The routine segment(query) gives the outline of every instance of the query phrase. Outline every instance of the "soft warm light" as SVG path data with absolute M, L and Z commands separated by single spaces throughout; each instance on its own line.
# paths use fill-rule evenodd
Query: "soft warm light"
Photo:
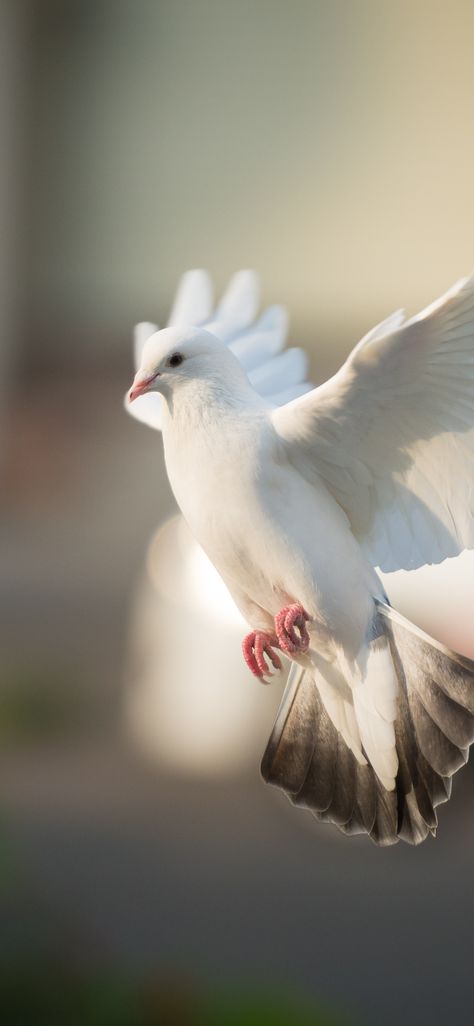
M 200 546 L 193 541 L 189 550 L 189 571 L 192 588 L 195 594 L 196 602 L 201 604 L 209 610 L 216 618 L 230 624 L 238 625 L 244 634 L 247 628 L 244 618 L 238 609 L 222 579 Z M 180 529 L 187 529 L 183 521 Z
M 270 688 L 261 685 L 249 672 L 242 659 L 241 642 L 247 628 L 228 591 L 212 565 L 192 537 L 182 518 L 177 515 L 157 531 L 150 544 L 146 561 L 147 573 L 135 604 L 132 634 L 132 655 L 138 666 L 130 671 L 131 683 L 126 695 L 126 716 L 135 740 L 144 752 L 176 772 L 188 772 L 213 775 L 257 768 L 272 726 L 284 682 L 283 676 Z
M 440 565 L 422 567 L 414 571 L 382 575 L 388 594 L 393 605 L 430 634 L 456 651 L 474 658 L 474 633 L 472 625 L 472 611 L 474 604 L 474 552 L 463 552 L 459 557 L 446 560 Z

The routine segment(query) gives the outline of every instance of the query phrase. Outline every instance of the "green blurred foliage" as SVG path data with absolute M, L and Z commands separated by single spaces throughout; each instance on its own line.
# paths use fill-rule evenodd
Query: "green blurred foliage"
M 11 1026 L 341 1026 L 342 1020 L 295 995 L 250 991 L 240 988 L 220 988 L 218 992 L 208 993 L 185 978 L 161 979 L 139 982 L 113 976 L 85 974 L 61 967 L 16 965 L 0 970 L 0 1021 Z
M 0 743 L 5 746 L 10 742 L 29 741 L 58 738 L 78 731 L 87 720 L 87 704 L 83 697 L 83 689 L 72 681 L 71 674 L 66 671 L 62 672 L 45 668 L 34 668 L 21 671 L 2 681 L 0 695 Z

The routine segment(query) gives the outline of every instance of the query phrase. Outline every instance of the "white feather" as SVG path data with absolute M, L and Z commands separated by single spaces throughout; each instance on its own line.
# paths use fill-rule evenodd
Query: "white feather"
M 184 273 L 180 279 L 168 322 L 168 326 L 185 326 L 202 324 L 211 317 L 213 306 L 213 291 L 211 279 L 207 271 L 200 269 L 196 269 Z
M 161 396 L 156 393 L 148 393 L 135 399 L 131 407 L 129 401 L 129 393 L 127 392 L 124 398 L 124 407 L 135 419 L 151 428 L 161 431 L 162 427 L 163 401 Z
M 286 388 L 282 391 L 269 396 L 269 402 L 274 406 L 279 406 L 287 403 L 312 390 L 312 385 L 306 381 Z
M 398 760 L 396 752 L 394 723 L 397 713 L 398 683 L 388 644 L 385 639 L 380 639 L 378 643 L 364 646 L 356 661 L 351 677 L 353 684 L 353 697 L 355 717 L 359 728 L 362 745 L 375 771 L 387 790 L 393 790 L 398 767 Z
M 140 322 L 135 326 L 133 335 L 134 361 L 135 372 L 140 368 L 144 344 L 148 338 L 158 330 L 158 325 L 148 322 Z
M 252 270 L 241 270 L 234 274 L 223 297 L 217 307 L 214 318 L 215 322 L 225 325 L 227 330 L 235 335 L 248 327 L 255 319 L 258 311 L 260 296 L 260 289 L 258 275 Z
M 269 360 L 249 373 L 249 380 L 258 393 L 265 396 L 277 393 L 287 387 L 299 384 L 305 380 L 308 368 L 308 360 L 304 350 L 297 348 L 290 348 Z
M 288 319 L 286 310 L 279 306 L 274 306 L 267 309 L 260 319 L 250 328 L 239 335 L 229 343 L 229 347 L 247 372 L 252 370 L 279 353 L 285 344 L 288 328 Z
M 358 344 L 340 371 L 326 384 L 275 412 L 274 422 L 292 460 L 311 481 L 314 474 L 322 477 L 348 516 L 354 532 L 373 564 L 386 571 L 412 568 L 440 561 L 474 545 L 474 278 L 464 279 L 415 317 L 403 323 L 400 314 L 393 315 Z

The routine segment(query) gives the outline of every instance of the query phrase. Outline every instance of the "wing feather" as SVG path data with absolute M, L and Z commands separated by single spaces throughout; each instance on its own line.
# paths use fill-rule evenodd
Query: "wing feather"
M 347 514 L 353 530 L 373 563 L 385 571 L 416 568 L 424 563 L 436 563 L 474 545 L 474 277 L 460 280 L 448 293 L 405 323 L 398 311 L 361 340 L 338 373 L 325 384 L 273 411 L 275 428 L 284 441 L 291 461 L 310 479 L 322 479 Z
M 196 326 L 204 323 L 210 318 L 213 308 L 213 291 L 212 282 L 207 271 L 200 269 L 194 269 L 184 273 L 180 279 L 167 325 L 176 326 Z
M 275 393 L 284 388 L 304 382 L 308 369 L 308 359 L 303 349 L 299 348 L 289 348 L 249 373 L 249 380 L 259 394 L 265 396 Z
M 158 330 L 158 325 L 150 322 L 140 322 L 135 326 L 133 334 L 134 366 L 136 371 L 138 370 L 141 364 L 141 360 L 144 346 L 148 338 Z

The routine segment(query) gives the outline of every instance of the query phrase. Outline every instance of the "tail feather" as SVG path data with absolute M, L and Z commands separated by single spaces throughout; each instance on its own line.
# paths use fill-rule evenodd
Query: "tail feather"
M 404 685 L 401 690 L 406 692 L 418 747 L 431 767 L 441 776 L 450 776 L 467 762 L 470 744 L 474 738 L 474 663 L 450 651 L 431 639 L 389 607 L 382 606 L 380 611 L 386 622 L 393 658 L 398 670 L 399 681 Z
M 385 635 L 389 644 L 398 681 L 397 713 L 394 725 L 398 767 L 395 789 L 386 790 L 369 761 L 364 765 L 358 761 L 331 720 L 319 693 L 317 673 L 293 667 L 277 720 L 262 761 L 262 774 L 265 780 L 283 789 L 294 804 L 311 810 L 319 821 L 334 823 L 345 834 L 367 833 L 378 845 L 391 845 L 400 839 L 416 845 L 437 829 L 436 807 L 450 798 L 451 776 L 467 761 L 469 746 L 474 739 L 474 662 L 451 651 L 432 639 L 384 603 L 377 603 L 377 629 L 373 636 Z
M 433 806 L 437 806 L 446 802 L 450 799 L 452 790 L 452 777 L 439 775 L 430 765 L 425 759 L 421 752 L 418 753 L 417 763 L 420 776 L 433 800 Z
M 337 749 L 336 762 L 336 771 L 333 791 L 330 804 L 327 810 L 319 813 L 319 818 L 324 821 L 332 822 L 341 827 L 348 823 L 353 817 L 356 800 L 356 773 L 357 761 L 339 733 L 337 733 L 336 742 Z
M 371 767 L 367 765 L 357 767 L 357 800 L 354 818 L 360 826 L 361 832 L 371 833 L 374 827 L 377 814 L 377 792 L 376 779 Z
M 452 699 L 438 686 L 434 680 L 424 674 L 420 674 L 417 679 L 417 698 L 432 721 L 442 732 L 454 746 L 463 751 L 467 749 L 474 740 L 474 717 L 467 710 Z
M 389 622 L 394 639 L 402 647 L 406 660 L 411 662 L 412 666 L 421 668 L 423 674 L 429 677 L 448 697 L 474 715 L 474 685 L 473 681 L 474 665 L 473 661 L 466 657 L 451 651 L 440 643 L 431 638 L 389 606 L 382 603 L 377 603 L 384 620 Z
M 397 797 L 395 790 L 388 791 L 382 786 L 377 778 L 375 778 L 377 791 L 376 814 L 374 825 L 370 834 L 371 839 L 380 846 L 387 846 L 395 842 L 397 838 L 398 828 L 398 820 Z
M 435 810 L 435 803 L 419 771 L 418 758 L 419 754 L 410 709 L 405 690 L 401 687 L 399 697 L 399 713 L 395 723 L 396 744 L 399 766 L 396 784 L 399 814 L 398 836 L 409 843 L 416 844 L 425 839 L 430 831 L 437 828 L 437 816 Z
M 339 827 L 342 832 L 347 835 L 370 833 L 374 827 L 377 811 L 377 797 L 374 774 L 368 765 L 355 764 L 355 802 L 352 815 L 349 821 Z
M 338 753 L 337 732 L 325 709 L 319 694 L 314 695 L 315 687 L 308 688 L 308 680 L 306 674 L 301 685 L 307 690 L 308 704 L 311 704 L 313 727 L 313 746 L 311 760 L 307 774 L 301 787 L 301 779 L 299 783 L 299 789 L 295 791 L 294 802 L 310 808 L 316 813 L 325 813 L 329 808 L 334 794 L 337 771 L 337 759 Z
M 459 747 L 451 742 L 444 732 L 437 725 L 426 711 L 417 692 L 409 693 L 409 703 L 419 747 L 429 764 L 441 775 L 450 776 L 466 763 L 468 756 L 468 749 Z

